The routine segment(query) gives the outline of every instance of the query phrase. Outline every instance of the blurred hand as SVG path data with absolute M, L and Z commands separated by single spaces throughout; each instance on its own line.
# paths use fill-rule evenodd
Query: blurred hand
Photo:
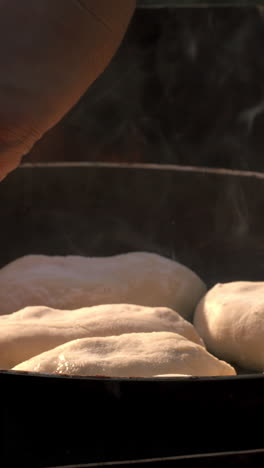
M 19 164 L 22 156 L 29 152 L 33 145 L 48 130 L 56 124 L 79 99 L 89 86 L 106 67 L 119 46 L 135 8 L 136 0 L 0 0 L 0 181 Z

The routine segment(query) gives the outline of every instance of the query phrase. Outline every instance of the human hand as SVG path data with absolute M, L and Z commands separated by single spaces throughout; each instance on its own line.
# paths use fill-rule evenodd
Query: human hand
M 41 138 L 44 133 L 56 124 L 79 99 L 89 86 L 106 67 L 119 46 L 135 8 L 136 0 L 22 0 L 0 0 L 0 179 L 1 180 L 20 163 L 22 156 L 29 152 L 35 142 Z

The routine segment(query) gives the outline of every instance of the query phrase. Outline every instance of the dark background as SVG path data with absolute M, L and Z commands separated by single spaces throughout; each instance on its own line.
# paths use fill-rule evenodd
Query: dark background
M 247 170 L 264 170 L 264 19 L 259 8 L 179 8 L 177 9 L 137 10 L 121 47 L 107 70 L 90 88 L 75 108 L 52 130 L 38 143 L 24 161 L 94 161 L 162 163 L 232 168 Z

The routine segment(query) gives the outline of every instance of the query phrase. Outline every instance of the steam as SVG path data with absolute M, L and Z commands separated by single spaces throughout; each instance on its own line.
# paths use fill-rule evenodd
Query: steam
M 247 134 L 249 136 L 252 132 L 254 124 L 256 118 L 264 112 L 264 99 L 262 102 L 258 103 L 254 106 L 249 108 L 242 111 L 239 117 L 239 119 L 240 123 L 244 124 L 246 128 Z
M 243 239 L 248 235 L 250 228 L 249 215 L 248 208 L 248 204 L 245 198 L 245 195 L 241 187 L 238 182 L 238 184 L 232 184 L 229 189 L 228 194 L 228 198 L 230 205 L 230 209 L 232 214 L 232 218 L 230 228 L 230 235 L 238 239 Z
M 59 131 L 50 132 L 41 143 L 34 148 L 28 160 L 38 160 L 85 161 L 133 162 L 174 164 L 254 170 L 263 169 L 264 137 L 262 127 L 264 123 L 264 56 L 263 52 L 264 34 L 263 8 L 242 8 L 201 8 L 141 9 L 137 11 L 121 47 L 106 71 L 94 84 L 79 103 L 61 124 Z M 53 135 L 62 140 L 60 144 L 55 144 Z

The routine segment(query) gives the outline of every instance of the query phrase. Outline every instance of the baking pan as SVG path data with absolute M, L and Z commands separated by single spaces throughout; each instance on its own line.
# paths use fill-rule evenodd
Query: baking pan
M 250 6 L 263 5 L 263 0 L 214 0 L 213 2 L 209 0 L 139 0 L 137 6 L 139 8 L 166 8 L 189 7 L 217 7 L 221 6 L 226 7 L 235 7 L 233 6 L 242 7 L 246 7 Z
M 26 165 L 9 176 L 0 186 L 1 241 L 0 266 L 24 254 L 70 254 L 104 256 L 131 251 L 152 251 L 180 261 L 192 268 L 211 286 L 219 281 L 244 280 L 264 280 L 264 223 L 263 219 L 264 177 L 258 173 L 171 166 L 86 164 L 45 164 L 36 166 Z M 38 468 L 67 465 L 148 459 L 244 450 L 256 451 L 264 448 L 261 426 L 264 414 L 264 379 L 261 374 L 211 378 L 141 379 L 83 378 L 42 375 L 1 371 L 0 378 L 2 403 L 0 464 L 4 467 L 24 466 Z
M 244 468 L 253 468 L 263 466 L 264 456 L 264 449 L 253 451 L 250 450 L 246 451 L 226 452 L 207 454 L 189 455 L 163 458 L 139 460 L 133 460 L 121 462 L 116 462 L 96 463 L 56 467 L 52 468 L 131 468 L 135 465 L 135 468 L 158 468 L 162 467 L 169 468 L 218 468 L 222 468 L 224 463 L 225 468 L 243 467 Z

